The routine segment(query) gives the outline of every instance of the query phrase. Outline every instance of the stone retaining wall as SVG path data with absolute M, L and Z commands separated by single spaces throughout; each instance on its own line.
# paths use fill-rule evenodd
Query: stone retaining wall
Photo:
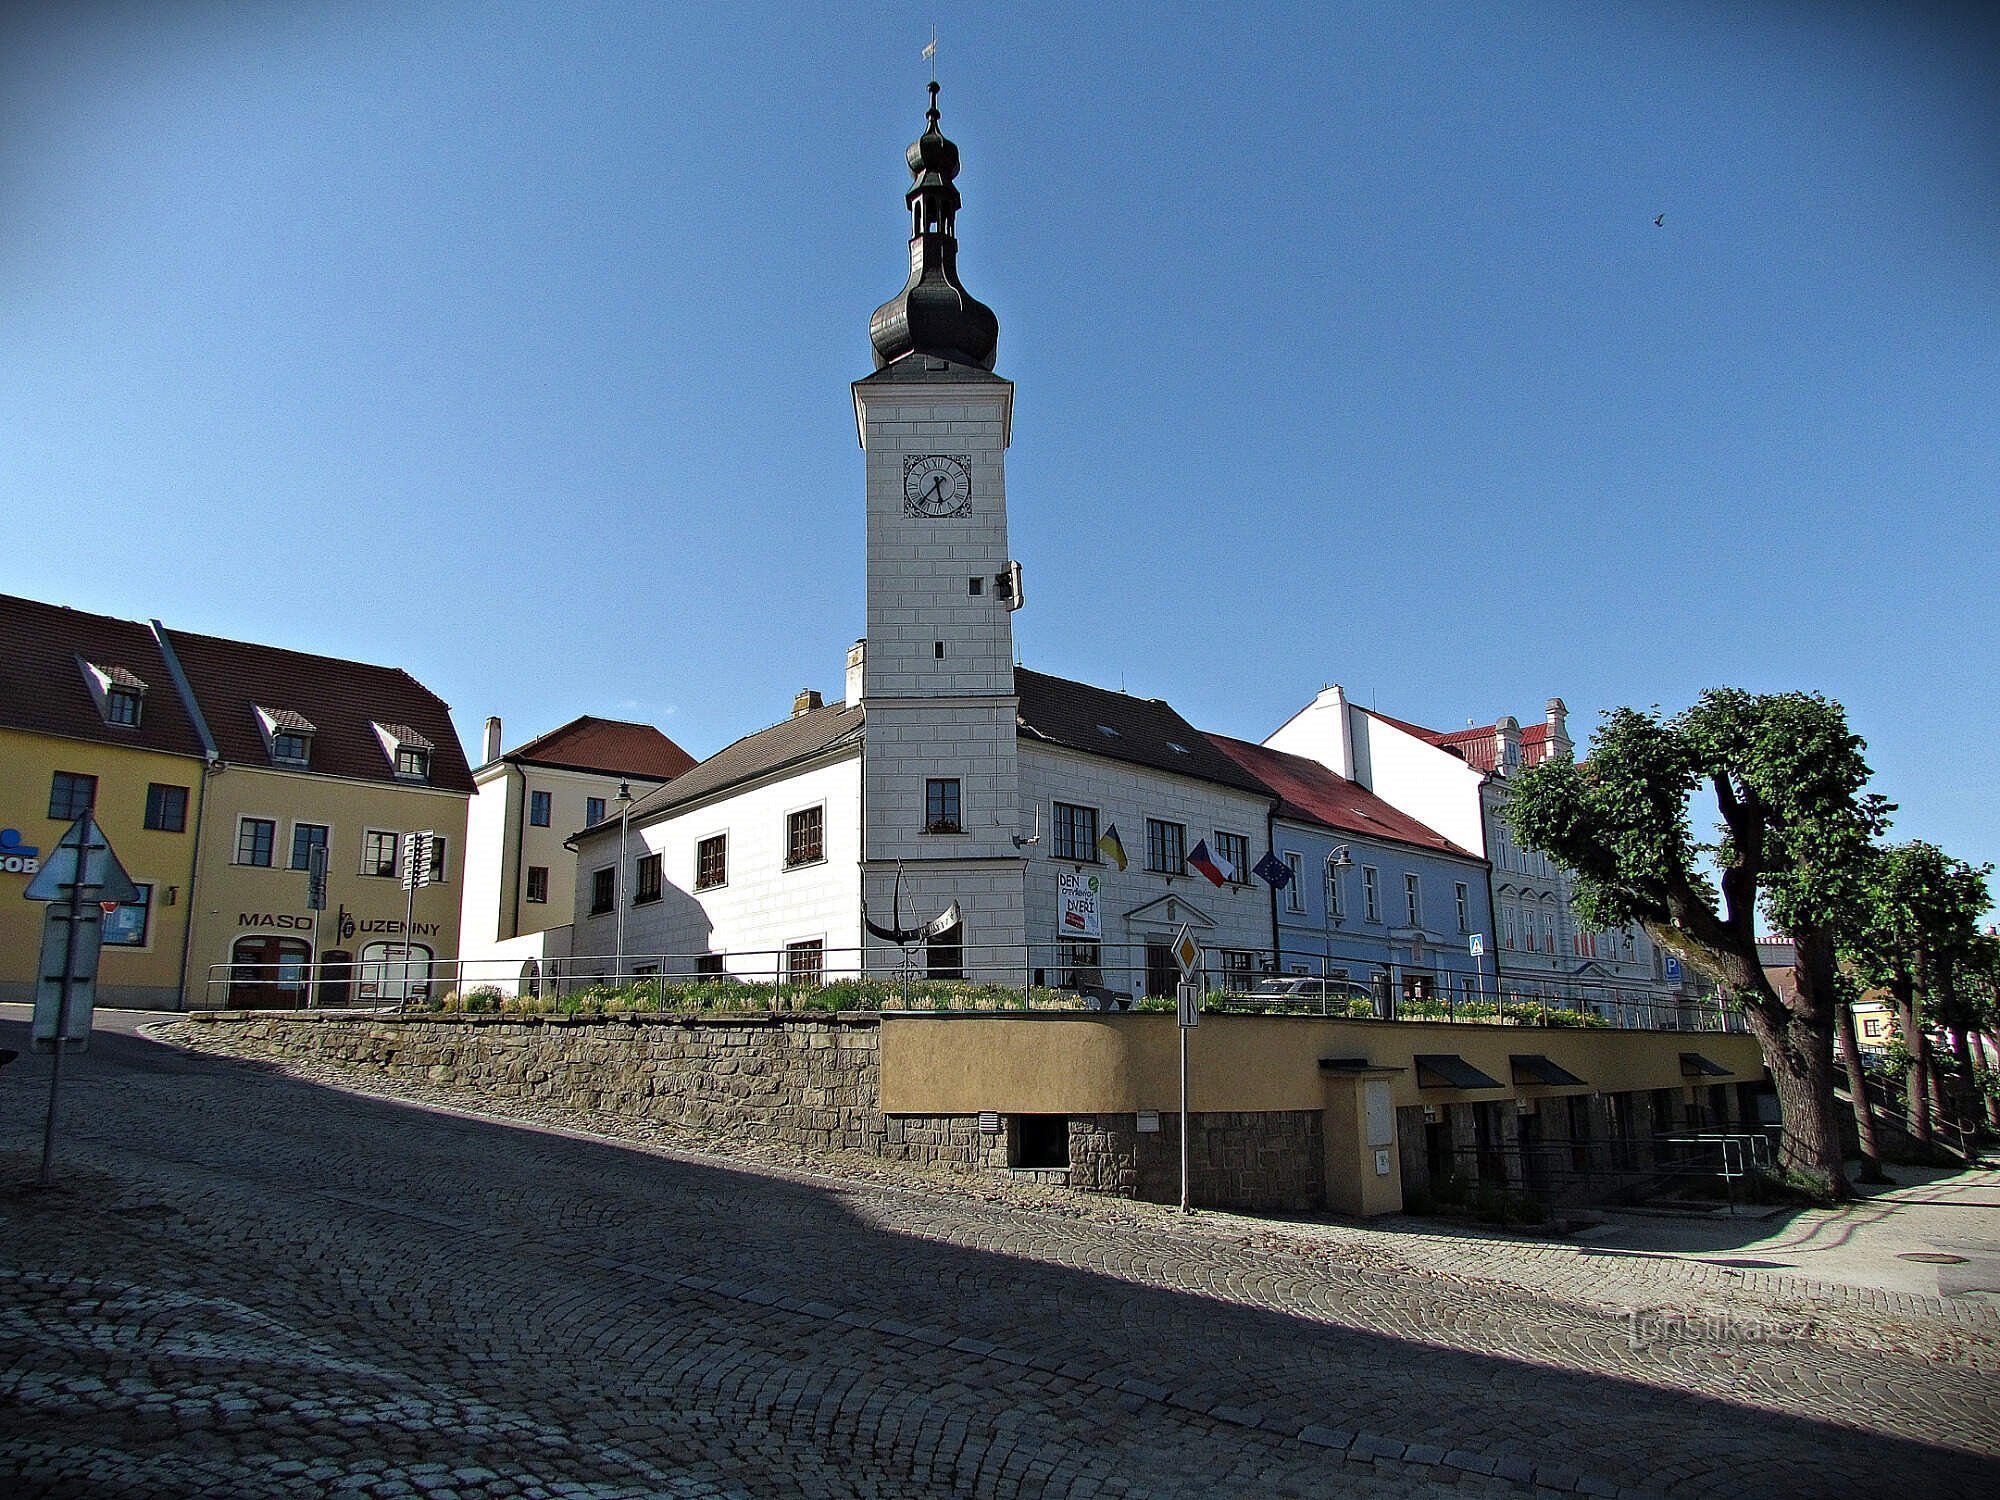
M 222 1026 L 271 1054 L 407 1076 L 492 1097 L 626 1117 L 820 1151 L 844 1150 L 962 1172 L 1009 1170 L 1015 1122 L 1004 1118 L 998 1133 L 981 1132 L 977 1115 L 885 1116 L 880 1112 L 880 1018 L 872 1013 L 773 1013 L 607 1016 L 452 1015 L 399 1017 L 347 1012 L 197 1012 L 192 1022 Z M 1193 1194 L 1198 1204 L 1245 1209 L 1303 1209 L 1324 1204 L 1322 1118 L 1316 1110 L 1194 1114 L 1190 1134 Z M 1034 1177 L 1084 1190 L 1162 1202 L 1179 1201 L 1178 1118 L 1161 1113 L 1158 1132 L 1139 1133 L 1134 1115 L 1069 1115 L 1069 1168 L 1029 1169 Z

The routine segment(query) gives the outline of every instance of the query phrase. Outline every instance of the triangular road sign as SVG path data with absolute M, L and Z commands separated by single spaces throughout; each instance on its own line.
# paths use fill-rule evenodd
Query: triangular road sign
M 69 899 L 71 885 L 78 883 L 78 869 L 82 868 L 80 900 L 91 902 L 137 903 L 140 893 L 88 811 L 75 822 L 43 862 L 40 870 L 23 893 L 27 899 L 52 902 Z

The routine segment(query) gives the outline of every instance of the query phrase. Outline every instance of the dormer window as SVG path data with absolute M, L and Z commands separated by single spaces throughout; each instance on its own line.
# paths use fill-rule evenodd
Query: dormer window
M 303 770 L 309 766 L 314 725 L 302 715 L 292 710 L 255 706 L 255 711 L 273 765 Z
M 434 743 L 409 725 L 374 722 L 372 726 L 398 781 L 428 782 Z
M 142 722 L 144 698 L 148 685 L 125 667 L 103 666 L 85 661 L 79 657 L 78 661 L 98 711 L 107 725 L 123 728 L 138 728 Z

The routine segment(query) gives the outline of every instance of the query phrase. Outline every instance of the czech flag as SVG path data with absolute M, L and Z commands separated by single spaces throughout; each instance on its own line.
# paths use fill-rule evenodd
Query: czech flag
M 1204 839 L 1198 842 L 1194 849 L 1186 855 L 1186 863 L 1219 888 L 1234 877 L 1234 867 L 1229 861 L 1211 852 Z
M 1126 870 L 1128 863 L 1127 856 L 1114 824 L 1107 826 L 1096 842 L 1096 848 L 1121 871 Z

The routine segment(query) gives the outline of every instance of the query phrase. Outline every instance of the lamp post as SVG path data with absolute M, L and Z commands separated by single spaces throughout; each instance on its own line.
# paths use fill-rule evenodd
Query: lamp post
M 1330 850 L 1325 859 L 1324 924 L 1324 951 L 1322 973 L 1322 1009 L 1325 1014 L 1329 1007 L 1327 992 L 1331 962 L 1331 931 L 1337 920 L 1336 911 L 1341 901 L 1343 873 L 1354 866 L 1347 846 L 1339 843 Z
M 620 827 L 619 859 L 616 889 L 616 947 L 613 985 L 621 983 L 623 974 L 624 925 L 626 904 L 625 887 L 630 807 L 633 800 L 628 781 L 621 781 L 615 799 L 619 809 Z

